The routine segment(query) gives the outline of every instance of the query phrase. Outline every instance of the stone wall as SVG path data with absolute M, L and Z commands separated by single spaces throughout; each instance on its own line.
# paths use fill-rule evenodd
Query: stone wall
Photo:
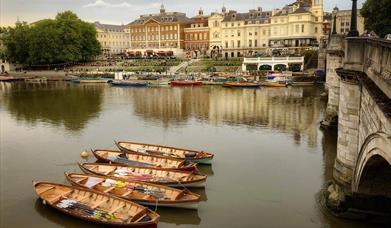
M 326 113 L 326 119 L 330 120 L 334 117 L 338 115 L 339 98 L 340 96 L 339 92 L 340 90 L 340 80 L 335 70 L 335 69 L 343 66 L 344 51 L 344 43 L 343 36 L 339 35 L 332 35 L 328 46 L 326 52 L 326 59 L 327 57 L 326 66 L 326 90 L 328 90 L 328 103 Z
M 340 183 L 348 185 L 351 183 L 357 155 L 358 153 L 359 115 L 359 113 L 361 98 L 360 86 L 358 82 L 353 80 L 351 81 L 341 79 L 340 86 L 340 99 L 338 117 L 338 132 L 337 155 L 334 176 Z
M 358 144 L 360 149 L 361 147 L 368 136 L 374 133 L 381 132 L 391 136 L 391 121 L 390 117 L 386 115 L 386 114 L 379 106 L 373 96 L 372 97 L 366 86 L 363 85 L 361 102 L 360 119 L 359 130 L 360 128 Z

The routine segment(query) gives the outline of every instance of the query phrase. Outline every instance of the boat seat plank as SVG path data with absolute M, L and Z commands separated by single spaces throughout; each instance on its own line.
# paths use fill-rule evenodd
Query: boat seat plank
M 134 215 L 130 221 L 131 222 L 137 222 L 141 220 L 146 214 L 147 210 L 146 208 L 145 208 L 141 210 Z
M 109 211 L 108 212 L 108 213 L 112 213 L 112 214 L 119 210 L 120 209 L 126 206 L 126 204 L 122 204 L 114 208 Z
M 79 183 L 89 178 L 87 177 L 84 177 L 80 178 L 80 179 L 75 182 L 78 183 Z
M 103 180 L 105 179 L 101 180 L 97 182 L 92 185 L 89 186 L 83 185 L 89 188 L 92 188 L 98 185 L 99 184 L 103 183 L 105 180 Z
M 126 197 L 133 192 L 132 190 L 128 190 L 128 191 L 121 195 L 121 197 Z
M 67 191 L 61 194 L 60 194 L 57 196 L 51 199 L 47 200 L 49 203 L 55 203 L 55 202 L 63 197 L 64 197 L 73 192 L 73 189 L 71 189 Z
M 175 197 L 174 199 L 177 200 L 184 196 L 185 195 L 185 191 L 181 190 Z
M 110 192 L 111 190 L 115 189 L 115 187 L 111 187 L 103 191 L 106 193 Z
M 43 187 L 39 189 L 41 190 L 37 191 L 38 195 L 39 195 L 56 187 L 52 186 L 46 186 L 48 187 Z
M 97 202 L 92 206 L 90 207 L 93 209 L 97 208 L 99 206 L 103 203 L 104 203 L 109 199 L 105 198 L 103 199 L 102 200 Z

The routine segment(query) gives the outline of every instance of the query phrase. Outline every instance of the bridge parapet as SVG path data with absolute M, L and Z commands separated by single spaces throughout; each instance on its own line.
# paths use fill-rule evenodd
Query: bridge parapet
M 365 72 L 368 77 L 391 99 L 391 41 L 386 40 L 382 39 L 377 39 L 362 37 L 350 37 L 346 39 L 345 54 L 345 60 L 344 69 L 352 70 L 356 70 Z
M 338 132 L 337 157 L 334 166 L 334 177 L 338 182 L 351 187 L 352 191 L 357 192 L 364 192 L 369 194 L 386 195 L 391 196 L 391 184 L 385 185 L 391 177 L 391 172 L 387 171 L 391 164 L 391 47 L 391 42 L 378 39 L 372 39 L 360 37 L 346 37 L 343 67 L 335 69 L 340 81 L 338 116 Z

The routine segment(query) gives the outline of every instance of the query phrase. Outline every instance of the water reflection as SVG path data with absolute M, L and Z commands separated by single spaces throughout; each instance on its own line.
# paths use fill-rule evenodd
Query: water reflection
M 125 90 L 132 97 L 134 112 L 139 116 L 143 118 L 147 121 L 153 121 L 162 123 L 164 127 L 179 126 L 193 117 L 198 121 L 204 121 L 214 125 L 227 124 L 233 126 L 244 126 L 250 128 L 266 128 L 291 133 L 296 143 L 300 144 L 304 133 L 308 138 L 307 141 L 310 146 L 316 145 L 317 131 L 317 120 L 319 116 L 322 102 L 317 94 L 319 91 L 312 88 L 301 87 L 279 88 L 263 88 L 259 90 L 246 90 L 224 89 L 217 87 L 201 87 L 196 88 L 169 88 L 161 89 L 157 88 L 140 90 Z
M 157 210 L 157 213 L 161 216 L 160 219 L 161 222 L 179 225 L 188 224 L 195 225 L 199 225 L 201 221 L 201 219 L 198 214 L 198 210 L 186 210 L 175 208 L 164 208 L 162 207 Z M 171 215 L 175 214 L 175 216 Z
M 39 122 L 45 122 L 58 127 L 62 125 L 68 130 L 73 131 L 77 131 L 83 129 L 87 122 L 98 115 L 101 110 L 101 106 L 103 94 L 103 86 L 79 85 L 68 84 L 59 82 L 59 83 L 36 84 L 14 83 L 3 84 L 0 91 L 2 92 L 2 99 L 12 116 L 19 121 L 22 120 L 34 125 Z

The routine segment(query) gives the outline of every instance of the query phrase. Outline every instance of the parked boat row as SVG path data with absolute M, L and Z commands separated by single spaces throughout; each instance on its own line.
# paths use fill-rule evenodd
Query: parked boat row
M 191 192 L 186 188 L 193 187 L 204 187 L 208 176 L 198 173 L 197 164 L 210 164 L 213 157 L 211 153 L 167 146 L 130 142 L 118 142 L 116 144 L 120 150 L 93 150 L 92 152 L 100 163 L 79 163 L 79 167 L 84 174 L 78 173 L 65 173 L 66 178 L 72 186 L 46 182 L 32 182 L 38 196 L 42 199 L 44 203 L 66 214 L 88 221 L 100 224 L 111 225 L 147 227 L 156 227 L 160 217 L 160 215 L 141 205 L 160 207 L 158 206 L 192 209 L 197 209 L 200 201 L 200 195 Z

